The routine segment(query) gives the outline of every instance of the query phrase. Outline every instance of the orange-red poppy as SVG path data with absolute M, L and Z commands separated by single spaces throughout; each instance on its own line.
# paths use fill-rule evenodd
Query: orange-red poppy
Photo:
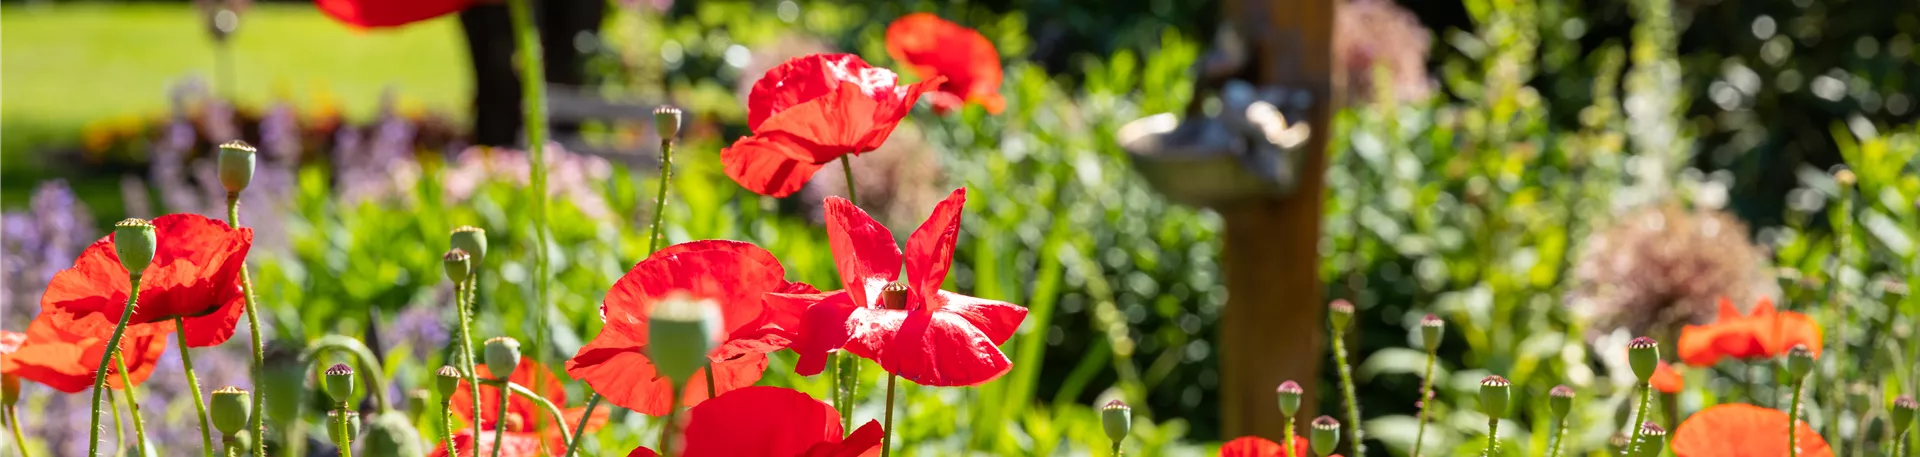
M 990 113 L 999 114 L 1005 109 L 1005 101 L 998 92 L 1004 76 L 1000 56 L 992 43 L 976 30 L 950 22 L 930 13 L 913 13 L 899 18 L 888 27 L 886 34 L 887 51 L 894 59 L 910 65 L 916 75 L 923 79 L 946 78 L 935 90 L 926 94 L 936 111 L 943 114 L 960 109 L 967 102 L 979 104 Z
M 1778 410 L 1745 404 L 1724 404 L 1711 407 L 1694 414 L 1681 423 L 1671 437 L 1671 449 L 1677 457 L 1776 457 L 1788 454 L 1788 439 L 1785 428 L 1788 421 L 1787 414 Z M 1800 457 L 1830 457 L 1834 455 L 1826 442 L 1805 421 L 1794 421 Z
M 1710 367 L 1726 357 L 1746 360 L 1769 359 L 1782 355 L 1796 345 L 1807 345 L 1816 357 L 1820 355 L 1822 344 L 1821 328 L 1805 314 L 1788 311 L 1777 311 L 1769 298 L 1762 297 L 1750 314 L 1743 316 L 1726 297 L 1719 300 L 1719 314 L 1715 323 L 1700 326 L 1689 325 L 1682 328 L 1678 346 L 1681 359 L 1691 366 Z
M 1276 442 L 1259 437 L 1251 436 L 1245 436 L 1228 441 L 1221 448 L 1218 457 L 1284 457 L 1288 455 L 1285 448 Z M 1313 456 L 1309 441 L 1305 437 L 1295 436 L 1293 443 L 1293 457 L 1308 457 Z
M 763 386 L 755 386 L 729 392 L 692 408 L 682 434 L 680 457 L 853 457 L 877 455 L 884 433 L 878 421 L 870 421 L 843 438 L 839 414 L 832 406 L 792 389 Z M 629 453 L 628 457 L 654 457 L 659 454 L 643 446 Z
M 98 366 L 104 354 L 107 338 L 87 336 L 60 330 L 43 314 L 31 322 L 25 334 L 2 332 L 8 336 L 0 337 L 0 351 L 9 345 L 17 345 L 7 354 L 0 357 L 0 373 L 37 382 L 67 393 L 78 393 L 91 387 Z M 151 374 L 166 349 L 167 334 L 149 336 L 125 337 L 122 342 L 129 379 L 137 385 L 145 381 Z M 124 389 L 121 378 L 117 374 L 106 377 L 109 388 Z
M 794 58 L 768 71 L 751 89 L 748 100 L 748 125 L 753 134 L 739 139 L 720 153 L 726 174 L 746 189 L 764 195 L 783 197 L 798 191 L 824 164 L 846 155 L 866 153 L 879 148 L 924 92 L 943 81 L 939 78 L 897 87 L 897 75 L 886 69 L 872 67 L 853 54 L 815 54 Z
M 649 314 L 654 304 L 676 293 L 714 300 L 720 308 L 726 341 L 707 356 L 715 373 L 713 385 L 717 394 L 752 385 L 760 379 L 768 363 L 767 354 L 787 347 L 795 336 L 791 330 L 798 327 L 802 307 L 775 308 L 764 298 L 770 292 L 817 293 L 813 287 L 784 280 L 785 271 L 773 254 L 744 241 L 704 240 L 674 245 L 653 254 L 619 279 L 609 292 L 601 308 L 606 327 L 567 363 L 568 374 L 583 380 L 614 404 L 648 415 L 665 416 L 673 397 L 672 385 L 658 374 L 646 354 Z M 681 395 L 682 406 L 696 405 L 707 398 L 707 368 L 696 371 Z
M 1649 382 L 1655 390 L 1667 394 L 1676 394 L 1685 388 L 1685 378 L 1674 368 L 1665 361 L 1661 361 L 1658 365 L 1654 373 Z
M 492 431 L 504 429 L 503 456 L 538 456 L 538 442 L 545 440 L 553 455 L 564 453 L 566 444 L 560 427 L 570 432 L 575 428 L 585 413 L 583 407 L 565 408 L 567 397 L 565 389 L 558 376 L 530 358 L 523 358 L 509 378 L 511 382 L 524 386 L 562 408 L 567 424 L 555 424 L 549 412 L 532 400 L 516 395 L 510 397 L 507 407 L 507 417 L 517 416 L 521 420 L 507 420 L 503 427 L 498 415 L 500 390 L 496 387 L 483 384 L 480 388 L 480 405 L 484 412 L 480 417 L 483 451 L 491 451 Z M 470 424 L 476 417 L 472 409 L 471 385 L 462 380 L 451 401 L 455 416 Z M 587 424 L 587 431 L 596 430 L 608 420 L 607 408 L 598 408 Z M 476 365 L 475 370 L 478 377 L 489 380 L 493 377 L 485 365 Z M 464 446 L 456 435 L 456 447 L 460 448 L 462 455 L 469 455 L 470 442 Z M 531 448 L 529 452 L 522 454 L 510 452 L 523 448 Z M 471 426 L 459 433 L 471 437 Z M 435 454 L 446 456 L 443 444 Z M 534 382 L 537 375 L 539 383 Z
M 192 214 L 169 214 L 152 220 L 157 236 L 157 248 L 150 265 L 144 271 L 138 303 L 125 330 L 126 337 L 164 336 L 175 331 L 175 317 L 184 318 L 185 329 L 179 329 L 190 347 L 216 346 L 230 338 L 244 309 L 239 277 L 252 242 L 251 228 L 231 228 L 223 222 Z M 129 295 L 129 276 L 114 251 L 112 233 L 86 247 L 72 267 L 55 274 L 42 298 L 43 318 L 51 319 L 52 325 L 72 333 L 108 339 L 118 324 Z
M 316 0 L 315 3 L 319 10 L 335 20 L 354 27 L 367 28 L 392 27 L 425 20 L 460 11 L 476 2 L 469 0 L 407 0 L 403 1 L 381 0 Z

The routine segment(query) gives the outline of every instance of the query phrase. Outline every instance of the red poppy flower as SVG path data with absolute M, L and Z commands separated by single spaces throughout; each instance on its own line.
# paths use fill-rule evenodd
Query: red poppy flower
M 943 114 L 960 109 L 967 102 L 977 103 L 994 115 L 1004 111 L 1005 101 L 998 93 L 1003 77 L 1000 56 L 992 43 L 976 30 L 950 22 L 928 13 L 913 13 L 899 18 L 890 25 L 886 33 L 886 46 L 890 56 L 911 66 L 915 73 L 923 79 L 945 78 L 933 91 L 928 93 L 936 111 Z
M 1678 348 L 1681 359 L 1691 366 L 1711 367 L 1725 357 L 1747 360 L 1774 358 L 1784 354 L 1793 346 L 1803 344 L 1810 348 L 1816 357 L 1820 354 L 1822 345 L 1821 329 L 1812 319 L 1801 313 L 1776 311 L 1771 299 L 1762 297 L 1750 315 L 1742 316 L 1727 298 L 1719 300 L 1719 315 L 1715 323 L 1703 326 L 1689 325 L 1682 328 Z
M 794 371 L 805 376 L 821 373 L 828 352 L 841 348 L 879 363 L 885 370 L 925 386 L 961 386 L 981 384 L 1007 372 L 1012 364 L 997 346 L 1005 342 L 1022 323 L 1028 310 L 1019 306 L 940 290 L 950 267 L 959 231 L 966 190 L 961 187 L 937 205 L 929 219 L 912 234 L 907 243 L 905 259 L 906 283 L 899 282 L 903 254 L 890 231 L 849 201 L 829 196 L 824 203 L 829 242 L 845 289 L 828 294 L 771 294 L 768 302 L 791 301 L 805 306 L 801 335 L 793 347 L 801 355 Z
M 659 375 L 646 355 L 649 313 L 654 303 L 678 292 L 717 301 L 728 340 L 707 356 L 717 374 L 713 387 L 718 394 L 748 386 L 760 379 L 767 365 L 767 354 L 787 347 L 793 337 L 791 330 L 798 327 L 800 308 L 776 309 L 766 306 L 765 295 L 771 292 L 814 293 L 816 288 L 784 280 L 785 271 L 771 253 L 749 243 L 709 239 L 671 246 L 653 254 L 617 281 L 600 307 L 606 325 L 593 341 L 580 349 L 567 365 L 568 374 L 585 381 L 616 405 L 656 417 L 667 414 L 673 389 L 667 379 Z M 696 405 L 707 398 L 705 367 L 695 373 L 682 397 L 682 406 Z
M 749 91 L 748 122 L 752 135 L 741 138 L 720 153 L 726 173 L 743 187 L 763 195 L 783 197 L 798 191 L 819 167 L 844 155 L 865 153 L 879 148 L 929 85 L 941 84 L 939 78 L 905 86 L 896 86 L 897 76 L 889 70 L 872 67 L 852 54 L 813 54 L 792 59 L 770 70 Z
M 1677 457 L 1776 457 L 1788 454 L 1788 439 L 1783 426 L 1788 422 L 1787 414 L 1778 410 L 1745 404 L 1721 404 L 1706 409 L 1688 417 L 1671 436 L 1671 449 Z M 1834 455 L 1826 442 L 1805 421 L 1794 421 L 1800 457 L 1830 457 Z
M 1661 361 L 1649 381 L 1653 388 L 1658 391 L 1667 394 L 1676 394 L 1684 389 L 1685 383 L 1684 377 L 1674 368 L 1665 361 Z
M 407 0 L 403 1 L 381 0 L 316 0 L 315 4 L 324 13 L 335 20 L 354 27 L 365 28 L 393 27 L 434 18 L 463 10 L 475 2 L 468 0 Z
M 162 336 L 175 331 L 174 317 L 185 317 L 183 333 L 190 347 L 216 346 L 230 338 L 245 306 L 238 279 L 252 242 L 251 228 L 232 229 L 222 222 L 192 214 L 170 214 L 152 220 L 157 236 L 157 249 L 151 263 L 144 271 L 138 303 L 125 331 L 129 337 Z M 86 247 L 73 266 L 54 275 L 40 303 L 53 325 L 71 333 L 108 338 L 121 318 L 130 287 L 127 274 L 113 249 L 112 233 Z
M 544 439 L 554 456 L 565 452 L 565 440 L 560 428 L 565 427 L 570 432 L 579 422 L 584 414 L 584 407 L 566 408 L 566 391 L 558 376 L 530 358 L 523 358 L 508 379 L 512 382 L 524 386 L 562 408 L 567 424 L 554 424 L 550 413 L 532 400 L 516 395 L 510 397 L 507 407 L 507 420 L 505 426 L 499 426 L 499 388 L 487 385 L 480 386 L 480 405 L 485 414 L 480 416 L 484 451 L 490 451 L 493 437 L 491 431 L 504 429 L 506 436 L 502 451 L 505 456 L 525 455 L 530 457 L 539 455 L 537 444 Z M 462 380 L 451 400 L 455 416 L 470 424 L 476 417 L 472 410 L 471 385 Z M 608 409 L 598 409 L 587 424 L 587 430 L 596 430 L 608 420 Z M 475 370 L 478 377 L 489 380 L 493 377 L 485 365 L 476 365 Z M 533 447 L 530 453 L 518 454 L 512 452 L 522 447 Z M 457 439 L 456 444 L 465 456 L 468 447 L 463 447 Z M 441 445 L 437 455 L 445 455 L 445 446 Z M 471 427 L 466 427 L 465 434 L 471 435 Z M 530 446 L 519 443 L 532 442 Z
M 1259 437 L 1251 436 L 1245 436 L 1227 442 L 1220 449 L 1219 457 L 1284 457 L 1288 455 L 1285 448 L 1276 442 Z M 1305 437 L 1295 436 L 1293 443 L 1293 457 L 1306 457 L 1313 456 L 1309 442 Z
M 691 409 L 683 432 L 681 457 L 852 457 L 878 454 L 884 432 L 878 421 L 870 421 L 843 438 L 839 413 L 831 406 L 795 390 L 775 387 L 755 386 L 729 392 Z M 631 452 L 628 457 L 654 457 L 659 454 L 643 446 Z
M 67 393 L 77 393 L 92 387 L 96 370 L 106 347 L 106 337 L 93 337 L 60 330 L 53 325 L 46 315 L 42 315 L 31 322 L 25 335 L 5 331 L 6 337 L 0 337 L 0 353 L 7 354 L 0 358 L 0 373 L 38 382 Z M 166 349 L 167 334 L 149 336 L 125 337 L 122 342 L 129 378 L 136 385 L 145 381 L 151 374 Z M 125 389 L 120 377 L 116 374 L 106 377 L 110 388 Z M 15 346 L 10 351 L 5 348 L 10 345 Z

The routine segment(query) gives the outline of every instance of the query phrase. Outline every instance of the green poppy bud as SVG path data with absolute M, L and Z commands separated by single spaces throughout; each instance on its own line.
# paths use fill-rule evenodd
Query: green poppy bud
M 1432 314 L 1428 314 L 1421 319 L 1420 323 L 1422 340 L 1424 344 L 1424 348 L 1429 352 L 1437 350 L 1444 334 L 1445 324 L 1440 318 Z
M 1349 301 L 1342 299 L 1338 299 L 1329 304 L 1329 318 L 1331 326 L 1334 331 L 1339 332 L 1346 330 L 1351 323 L 1354 312 L 1354 307 Z
M 1131 425 L 1131 410 L 1124 402 L 1116 399 L 1109 402 L 1101 409 L 1102 423 L 1105 432 L 1112 442 L 1118 444 L 1129 434 Z
M 249 186 L 255 170 L 256 160 L 256 149 L 245 142 L 240 140 L 235 140 L 219 145 L 220 152 L 217 163 L 218 177 L 226 191 L 230 194 L 237 194 Z
M 696 300 L 681 296 L 668 298 L 656 304 L 651 311 L 649 322 L 648 356 L 660 373 L 672 381 L 674 386 L 684 386 L 695 372 L 710 362 L 706 355 L 716 347 L 722 333 L 720 326 L 722 322 L 717 306 L 711 300 Z
M 488 244 L 485 230 L 477 227 L 469 226 L 461 226 L 452 230 L 450 234 L 450 244 L 452 248 L 464 251 L 469 255 L 471 264 L 477 266 L 483 263 L 487 253 Z
M 362 444 L 364 455 L 373 456 L 412 457 L 424 457 L 427 453 L 420 431 L 414 427 L 412 421 L 399 411 L 388 411 L 383 413 L 374 413 L 367 421 L 363 439 L 355 438 Z
M 1549 405 L 1552 413 L 1556 420 L 1563 420 L 1571 411 L 1571 404 L 1577 393 L 1570 387 L 1563 385 L 1559 385 L 1549 390 Z
M 361 425 L 361 418 L 359 413 L 354 411 L 343 411 L 336 410 L 328 412 L 328 433 L 336 446 L 347 446 L 351 441 L 359 438 Z M 342 435 L 342 421 L 345 421 L 345 435 Z
M 1786 359 L 1786 366 L 1789 378 L 1793 382 L 1798 382 L 1806 376 L 1812 371 L 1815 359 L 1808 347 L 1803 344 L 1797 344 L 1788 351 Z
M 1628 344 L 1628 357 L 1631 368 L 1640 382 L 1644 383 L 1648 382 L 1657 370 L 1659 362 L 1659 353 L 1657 340 L 1643 336 L 1632 339 Z
M 0 405 L 11 406 L 17 404 L 20 392 L 20 382 L 17 376 L 13 374 L 0 374 Z
M 1483 378 L 1479 392 L 1481 412 L 1492 417 L 1502 417 L 1506 410 L 1510 396 L 1510 381 L 1500 376 L 1494 375 Z
M 495 337 L 485 341 L 484 348 L 484 360 L 486 366 L 493 376 L 499 379 L 506 379 L 515 371 L 521 359 L 521 344 L 515 339 L 508 337 Z
M 1312 420 L 1310 428 L 1309 439 L 1312 449 L 1318 456 L 1323 457 L 1330 455 L 1337 447 L 1340 435 L 1340 422 L 1329 416 L 1324 415 Z
M 467 279 L 470 273 L 471 265 L 469 254 L 464 250 L 457 248 L 453 248 L 443 256 L 445 272 L 450 280 L 455 283 L 462 283 Z
M 443 399 L 450 399 L 454 395 L 458 388 L 460 382 L 464 377 L 461 371 L 451 366 L 441 366 L 436 373 L 436 389 Z
M 678 136 L 682 121 L 682 114 L 680 109 L 670 106 L 662 106 L 655 109 L 654 113 L 656 131 L 663 140 L 670 140 Z
M 251 399 L 249 392 L 232 386 L 228 386 L 214 391 L 208 403 L 208 407 L 213 425 L 225 436 L 231 436 L 245 429 L 250 419 Z
M 1834 178 L 1837 184 L 1841 186 L 1851 186 L 1855 184 L 1856 180 L 1855 174 L 1848 169 L 1843 168 L 1834 173 Z
M 1303 389 L 1295 381 L 1287 380 L 1282 383 L 1277 387 L 1276 392 L 1278 399 L 1278 406 L 1284 416 L 1289 418 L 1294 417 L 1297 413 L 1301 403 L 1301 398 L 1304 393 Z
M 152 262 L 157 246 L 157 237 L 154 225 L 148 221 L 136 218 L 129 218 L 115 224 L 113 239 L 114 250 L 121 264 L 132 277 L 138 278 Z
M 329 396 L 337 403 L 347 403 L 352 401 L 355 387 L 355 374 L 353 369 L 345 364 L 335 364 L 324 371 L 323 376 L 325 389 Z
M 1655 457 L 1660 456 L 1665 447 L 1667 430 L 1655 423 L 1650 421 L 1642 425 L 1640 431 L 1640 442 L 1634 444 L 1634 455 L 1640 457 Z
M 1897 398 L 1892 404 L 1890 414 L 1893 427 L 1892 434 L 1896 436 L 1908 429 L 1914 421 L 1916 409 L 1920 409 L 1920 402 L 1916 402 L 1915 397 L 1908 395 L 1904 395 Z

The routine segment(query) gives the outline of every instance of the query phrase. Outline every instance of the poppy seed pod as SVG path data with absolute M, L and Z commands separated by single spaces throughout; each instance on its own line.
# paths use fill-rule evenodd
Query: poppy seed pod
M 1556 420 L 1563 420 L 1571 411 L 1571 404 L 1577 393 L 1572 388 L 1565 385 L 1559 385 L 1549 390 L 1549 405 L 1552 413 Z
M 1792 382 L 1798 382 L 1806 376 L 1812 371 L 1814 363 L 1814 357 L 1806 345 L 1796 345 L 1787 352 L 1786 363 L 1787 373 Z
M 1311 447 L 1315 454 L 1322 457 L 1330 455 L 1337 446 L 1340 438 L 1340 422 L 1329 416 L 1323 416 L 1316 417 L 1311 423 L 1309 438 Z
M 346 364 L 335 364 L 323 372 L 325 390 L 334 401 L 340 403 L 351 402 L 355 387 L 354 370 Z
M 208 403 L 208 407 L 213 425 L 225 436 L 232 436 L 245 428 L 250 419 L 250 407 L 251 397 L 249 392 L 232 386 L 228 386 L 214 391 Z
M 1422 341 L 1426 350 L 1430 352 L 1435 351 L 1438 347 L 1444 334 L 1445 324 L 1437 315 L 1429 314 L 1422 318 L 1420 322 Z
M 459 249 L 469 254 L 471 265 L 480 265 L 486 257 L 488 244 L 485 230 L 474 226 L 460 226 L 452 230 L 450 234 L 450 244 L 452 248 Z
M 682 119 L 682 112 L 678 108 L 670 106 L 662 106 L 655 109 L 653 113 L 654 115 L 656 131 L 663 140 L 670 140 L 678 136 Z
M 470 256 L 467 252 L 459 248 L 453 248 L 443 256 L 445 271 L 449 279 L 455 283 L 463 283 L 468 277 L 471 270 Z
M 242 140 L 235 140 L 219 145 L 220 152 L 217 163 L 218 178 L 229 195 L 236 194 L 248 187 L 254 174 L 256 163 L 256 149 Z
M 1481 412 L 1489 416 L 1496 417 L 1502 416 L 1506 410 L 1510 396 L 1510 381 L 1498 375 L 1484 377 L 1479 391 Z
M 888 309 L 901 310 L 905 310 L 910 288 L 903 282 L 896 281 L 888 284 L 881 289 L 881 302 Z
M 157 238 L 155 226 L 147 220 L 130 217 L 115 224 L 113 239 L 113 246 L 120 263 L 131 276 L 137 279 L 151 263 L 157 248 Z
M 361 421 L 360 413 L 353 411 L 336 411 L 328 411 L 328 433 L 336 446 L 343 446 L 358 438 L 360 433 Z M 343 420 L 345 436 L 342 435 L 342 424 Z
M 661 374 L 666 376 L 676 387 L 684 386 L 695 372 L 710 362 L 707 356 L 716 346 L 722 334 L 720 327 L 722 320 L 717 306 L 711 300 L 696 300 L 683 296 L 669 297 L 655 305 L 651 311 L 649 321 L 650 326 L 648 346 L 648 356 Z
M 1643 336 L 1632 339 L 1628 344 L 1628 359 L 1631 369 L 1640 382 L 1645 383 L 1649 381 L 1657 370 L 1660 360 L 1657 340 Z
M 1915 397 L 1908 395 L 1904 395 L 1899 397 L 1894 401 L 1890 412 L 1893 428 L 1892 433 L 1897 436 L 1908 429 L 1913 422 L 1915 417 L 1916 409 L 1920 409 L 1920 402 L 1916 402 Z
M 508 337 L 493 337 L 484 342 L 484 361 L 487 368 L 490 372 L 500 379 L 506 379 L 509 374 L 513 373 L 519 364 L 521 357 L 521 344 L 515 339 Z
M 1330 324 L 1336 332 L 1343 331 L 1350 325 L 1354 312 L 1354 308 L 1351 302 L 1343 299 L 1337 299 L 1330 303 L 1328 307 Z
M 1640 429 L 1640 442 L 1633 444 L 1634 455 L 1641 457 L 1655 457 L 1660 456 L 1665 447 L 1667 430 L 1655 423 L 1650 421 L 1644 423 Z
M 436 389 L 443 399 L 451 399 L 454 394 L 457 390 L 460 382 L 464 376 L 461 371 L 451 366 L 442 366 L 436 372 Z
M 421 433 L 413 426 L 413 422 L 401 411 L 388 411 L 381 413 L 374 413 L 367 420 L 363 438 L 355 438 L 363 447 L 365 455 L 389 457 L 426 457 L 426 444 L 421 439 Z
M 1295 416 L 1301 404 L 1301 398 L 1304 392 L 1300 385 L 1290 379 L 1282 383 L 1277 387 L 1276 391 L 1278 399 L 1278 405 L 1284 416 L 1289 417 Z
M 1101 409 L 1102 423 L 1106 435 L 1116 444 L 1120 443 L 1130 432 L 1131 422 L 1130 408 L 1123 402 L 1117 399 L 1109 402 Z

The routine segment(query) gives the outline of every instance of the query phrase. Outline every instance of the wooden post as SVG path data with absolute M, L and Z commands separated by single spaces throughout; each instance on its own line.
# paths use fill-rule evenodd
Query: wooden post
M 1279 441 L 1286 425 L 1277 408 L 1275 388 L 1285 380 L 1295 380 L 1306 392 L 1296 425 L 1302 433 L 1316 412 L 1322 361 L 1327 360 L 1325 312 L 1318 272 L 1326 146 L 1331 129 L 1331 110 L 1338 101 L 1332 57 L 1335 0 L 1227 0 L 1221 10 L 1251 44 L 1250 75 L 1258 75 L 1255 84 L 1307 88 L 1315 97 L 1308 121 L 1315 131 L 1302 151 L 1305 155 L 1295 190 L 1284 197 L 1245 200 L 1216 207 L 1226 221 L 1224 249 L 1226 284 L 1229 294 L 1221 323 L 1223 436 L 1256 435 Z

